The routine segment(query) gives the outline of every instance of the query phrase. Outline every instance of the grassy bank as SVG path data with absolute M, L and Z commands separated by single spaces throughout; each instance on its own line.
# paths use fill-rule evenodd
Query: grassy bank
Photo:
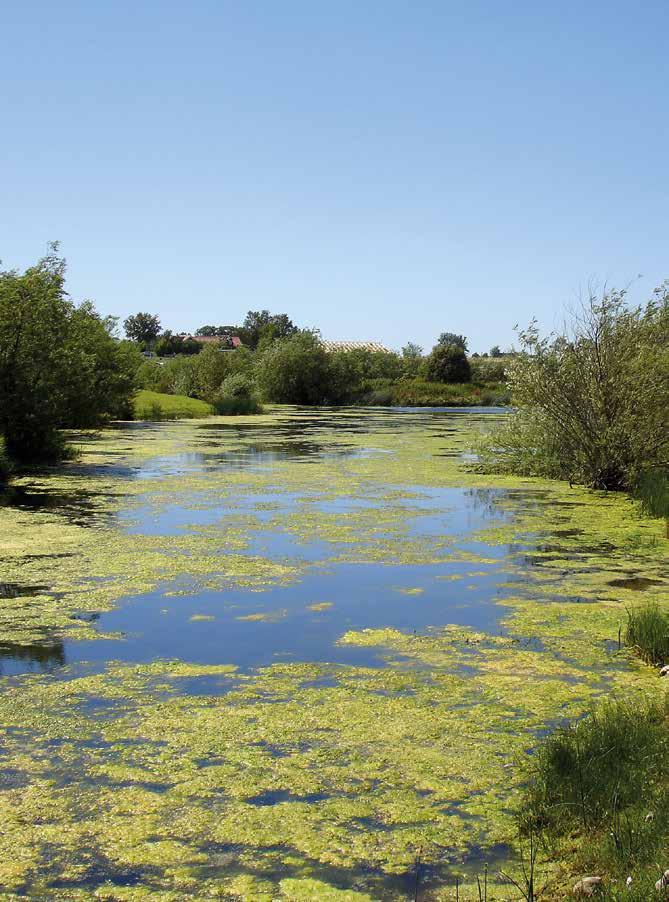
M 203 401 L 185 396 L 167 394 L 145 390 L 137 392 L 133 402 L 135 420 L 145 420 L 156 421 L 182 419 L 191 419 L 211 416 L 214 412 L 214 408 L 209 404 Z

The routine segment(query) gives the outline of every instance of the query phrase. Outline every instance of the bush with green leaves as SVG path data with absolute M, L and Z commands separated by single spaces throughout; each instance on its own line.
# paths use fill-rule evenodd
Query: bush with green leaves
M 459 345 L 439 342 L 433 349 L 427 360 L 426 367 L 426 373 L 428 381 L 447 383 L 467 383 L 471 381 L 471 368 L 464 349 Z
M 226 377 L 213 399 L 213 404 L 218 414 L 227 415 L 252 414 L 262 412 L 262 407 L 255 393 L 255 386 L 249 375 L 245 373 L 239 372 Z
M 275 342 L 270 345 L 260 354 L 255 366 L 256 382 L 263 398 L 271 402 L 304 405 L 321 405 L 329 401 L 331 373 L 329 357 L 317 336 L 310 332 L 305 331 Z
M 480 448 L 481 462 L 486 469 L 564 479 L 603 489 L 634 489 L 645 471 L 669 468 L 669 283 L 656 290 L 651 302 L 631 309 L 626 303 L 625 292 L 611 292 L 599 297 L 591 296 L 581 310 L 573 314 L 563 333 L 541 337 L 536 322 L 520 334 L 521 351 L 508 362 L 508 380 L 517 413 Z
M 0 433 L 4 437 L 6 452 L 11 459 L 26 463 L 59 458 L 66 453 L 62 427 L 89 427 L 129 413 L 139 360 L 137 350 L 116 341 L 112 335 L 116 321 L 100 317 L 90 302 L 77 307 L 69 300 L 65 287 L 65 263 L 54 244 L 49 254 L 23 273 L 8 271 L 0 273 Z

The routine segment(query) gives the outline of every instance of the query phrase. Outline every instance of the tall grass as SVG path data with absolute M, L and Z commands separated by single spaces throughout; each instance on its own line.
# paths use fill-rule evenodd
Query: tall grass
M 537 827 L 550 827 L 560 830 L 580 825 L 586 829 L 599 826 L 608 820 L 614 812 L 637 804 L 647 796 L 654 777 L 669 776 L 669 735 L 666 706 L 623 701 L 608 701 L 601 704 L 582 720 L 556 730 L 541 744 L 533 757 L 529 773 L 531 778 L 524 801 L 524 814 L 528 823 L 534 822 Z
M 645 606 L 629 610 L 628 619 L 625 635 L 625 643 L 636 651 L 642 659 L 651 664 L 658 665 L 663 665 L 669 662 L 669 613 L 655 604 L 650 604 Z
M 669 727 L 667 702 L 635 701 L 607 701 L 594 708 L 586 718 L 556 730 L 541 743 L 527 767 L 525 788 L 518 814 L 522 832 L 539 834 L 544 845 L 569 861 L 574 873 L 598 873 L 617 880 L 620 886 L 631 872 L 639 890 L 655 883 L 669 860 L 664 857 L 669 836 Z M 607 890 L 606 898 L 618 898 Z

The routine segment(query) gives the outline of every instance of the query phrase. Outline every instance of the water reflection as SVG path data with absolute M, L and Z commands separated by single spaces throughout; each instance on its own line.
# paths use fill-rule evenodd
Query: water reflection
M 28 644 L 22 644 L 4 641 L 0 642 L 0 675 L 12 675 L 27 672 L 42 672 L 49 671 L 62 666 L 66 663 L 66 655 L 64 642 L 57 640 L 52 640 L 47 642 Z

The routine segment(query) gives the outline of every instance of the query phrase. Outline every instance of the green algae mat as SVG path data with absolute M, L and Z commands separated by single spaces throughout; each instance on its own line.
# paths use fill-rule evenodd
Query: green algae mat
M 120 426 L 98 435 L 74 435 L 79 459 L 61 469 L 23 477 L 2 498 L 0 520 L 0 898 L 139 900 L 226 899 L 349 900 L 456 899 L 477 899 L 476 876 L 488 872 L 488 899 L 513 900 L 520 896 L 497 872 L 518 873 L 518 849 L 513 813 L 520 765 L 542 732 L 604 695 L 660 692 L 658 675 L 619 648 L 618 635 L 630 605 L 668 599 L 669 565 L 662 523 L 641 518 L 630 499 L 539 481 L 480 476 L 468 465 L 475 437 L 504 414 L 490 410 L 304 410 L 284 407 L 256 417 Z

